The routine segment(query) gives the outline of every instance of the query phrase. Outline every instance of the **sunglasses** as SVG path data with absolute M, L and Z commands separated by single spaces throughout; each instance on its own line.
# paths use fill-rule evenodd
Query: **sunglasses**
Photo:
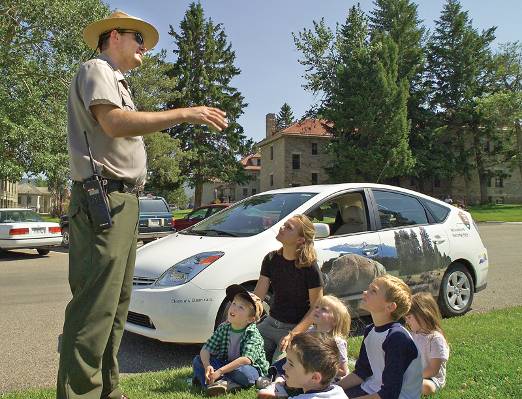
M 143 36 L 140 32 L 129 30 L 116 30 L 120 33 L 133 33 L 135 41 L 141 46 L 145 43 L 144 42 Z

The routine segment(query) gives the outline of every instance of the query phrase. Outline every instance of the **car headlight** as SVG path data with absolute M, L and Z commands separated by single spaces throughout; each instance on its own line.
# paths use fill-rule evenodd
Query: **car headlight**
M 224 255 L 224 252 L 214 251 L 210 251 L 197 254 L 181 261 L 171 267 L 158 278 L 154 284 L 155 286 L 164 287 L 170 287 L 185 284 L 206 268 Z

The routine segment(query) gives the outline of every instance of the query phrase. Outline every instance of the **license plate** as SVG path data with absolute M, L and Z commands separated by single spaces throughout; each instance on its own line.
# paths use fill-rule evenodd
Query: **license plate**
M 160 220 L 158 219 L 149 219 L 149 226 L 160 226 Z
M 32 228 L 32 232 L 35 234 L 45 234 L 46 231 L 45 227 L 39 227 L 37 228 Z

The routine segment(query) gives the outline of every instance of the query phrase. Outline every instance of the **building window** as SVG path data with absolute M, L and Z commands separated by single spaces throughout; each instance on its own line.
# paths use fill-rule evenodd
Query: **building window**
M 252 188 L 251 192 L 253 196 L 254 195 L 258 192 L 257 191 L 256 188 Z
M 274 186 L 274 181 L 273 174 L 270 174 L 270 185 L 271 187 Z
M 248 195 L 248 188 L 243 188 L 243 196 L 245 199 Z
M 499 176 L 496 176 L 495 179 L 495 187 L 500 188 L 504 187 L 503 186 L 503 177 Z
M 498 204 L 504 204 L 504 197 L 498 197 L 497 199 L 496 197 L 495 203 Z
M 487 183 L 487 187 L 491 187 L 492 186 L 491 183 L 491 179 L 489 176 L 487 179 L 486 185 Z
M 259 159 L 261 158 L 257 159 L 257 166 L 261 166 L 261 159 Z
M 270 146 L 270 160 L 273 160 L 274 156 L 273 146 Z
M 438 187 L 436 188 L 440 187 L 440 179 L 436 178 L 434 180 L 434 187 Z
M 318 184 L 318 173 L 312 173 L 312 183 L 313 185 Z
M 317 155 L 318 153 L 318 144 L 316 143 L 312 143 L 312 155 Z
M 299 169 L 300 169 L 300 154 L 292 154 L 292 169 L 296 170 Z

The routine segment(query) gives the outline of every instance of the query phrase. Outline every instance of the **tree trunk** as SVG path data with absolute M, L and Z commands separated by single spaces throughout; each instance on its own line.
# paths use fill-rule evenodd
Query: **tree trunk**
M 473 132 L 474 142 L 474 146 L 475 158 L 479 180 L 480 190 L 480 204 L 488 204 L 487 183 L 489 176 L 485 166 L 483 148 L 478 137 L 478 133 L 475 131 Z
M 515 129 L 516 135 L 518 154 L 517 152 L 518 166 L 519 170 L 521 179 L 522 179 L 522 127 L 521 125 L 518 121 L 515 125 Z
M 197 181 L 195 187 L 195 193 L 194 204 L 194 208 L 201 206 L 202 199 L 203 183 L 202 181 Z

